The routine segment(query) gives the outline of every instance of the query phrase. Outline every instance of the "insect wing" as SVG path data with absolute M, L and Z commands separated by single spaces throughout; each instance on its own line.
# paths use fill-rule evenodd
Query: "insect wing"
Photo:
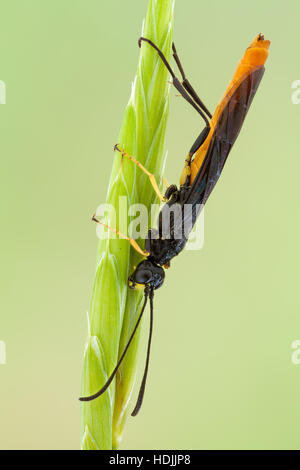
M 220 116 L 216 125 L 214 134 L 212 138 L 202 165 L 192 185 L 191 189 L 186 198 L 185 203 L 193 206 L 197 205 L 204 205 L 218 180 L 222 171 L 229 153 L 240 131 L 254 96 L 264 73 L 264 67 L 259 67 L 246 77 L 240 84 L 224 108 Z

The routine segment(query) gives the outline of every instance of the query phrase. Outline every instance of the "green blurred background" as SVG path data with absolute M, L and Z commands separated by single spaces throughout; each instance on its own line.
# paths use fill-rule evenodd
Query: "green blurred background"
M 259 31 L 272 41 L 266 73 L 240 136 L 231 154 L 222 177 L 206 207 L 204 248 L 200 252 L 187 251 L 178 258 L 168 272 L 164 288 L 157 292 L 155 306 L 155 329 L 149 379 L 144 406 L 138 418 L 129 418 L 122 448 L 187 449 L 300 448 L 299 405 L 300 367 L 291 362 L 291 343 L 300 337 L 299 300 L 299 139 L 300 107 L 291 103 L 291 82 L 300 78 L 299 59 L 299 26 L 300 4 L 297 0 L 214 1 L 178 0 L 175 9 L 175 41 L 189 78 L 209 108 L 213 110 L 223 93 L 244 50 Z M 106 2 L 98 0 L 2 0 L 0 8 L 0 79 L 7 84 L 7 105 L 0 105 L 1 147 L 1 300 L 0 339 L 6 342 L 8 364 L 0 366 L 0 448 L 79 448 L 79 393 L 83 348 L 87 333 L 86 314 L 94 270 L 97 241 L 90 215 L 105 198 L 116 140 L 136 69 L 138 54 L 137 40 L 148 1 L 135 0 Z M 166 176 L 168 181 L 177 183 L 186 153 L 203 124 L 196 113 L 172 90 L 170 116 L 167 137 L 168 158 Z M 141 350 L 141 368 L 144 362 L 145 343 Z

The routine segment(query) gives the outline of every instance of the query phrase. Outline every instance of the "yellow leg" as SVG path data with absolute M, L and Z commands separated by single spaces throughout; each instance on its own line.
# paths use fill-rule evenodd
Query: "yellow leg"
M 123 151 L 118 147 L 117 143 L 114 148 L 114 150 L 116 150 L 122 154 L 122 157 L 126 157 L 127 158 L 137 165 L 149 178 L 154 190 L 161 201 L 166 202 L 167 200 L 160 191 L 154 175 L 149 172 L 142 164 L 133 157 L 128 154 L 124 151 Z
M 127 240 L 136 251 L 143 256 L 148 257 L 150 253 L 148 251 L 144 250 L 141 249 L 137 242 L 133 239 L 123 234 L 114 228 L 113 228 L 97 219 L 94 214 L 92 217 L 92 220 L 101 225 L 114 232 L 122 238 Z
M 163 176 L 163 181 L 167 188 L 171 185 L 169 184 L 168 183 L 164 177 Z

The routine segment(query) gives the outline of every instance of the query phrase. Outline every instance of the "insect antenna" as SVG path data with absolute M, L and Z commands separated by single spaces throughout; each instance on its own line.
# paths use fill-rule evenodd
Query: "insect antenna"
M 149 293 L 149 289 L 146 285 L 144 293 L 144 301 L 141 312 L 140 313 L 137 321 L 133 331 L 123 352 L 116 366 L 108 379 L 103 387 L 96 393 L 90 396 L 82 397 L 79 398 L 80 401 L 91 401 L 97 398 L 103 394 L 107 389 L 110 385 L 116 374 L 123 360 L 136 332 L 140 322 L 146 306 Z M 151 296 L 150 298 L 150 303 L 151 301 Z
M 152 289 L 151 288 L 149 296 L 150 302 L 150 326 L 148 344 L 147 351 L 147 355 L 144 373 L 137 400 L 135 407 L 132 413 L 131 412 L 131 416 L 136 416 L 138 413 L 141 407 L 143 400 L 145 390 L 148 371 L 150 355 L 151 344 L 153 328 L 153 302 L 154 290 Z

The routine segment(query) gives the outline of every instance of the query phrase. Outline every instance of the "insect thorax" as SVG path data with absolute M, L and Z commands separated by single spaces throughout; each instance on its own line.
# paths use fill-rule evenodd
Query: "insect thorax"
M 180 189 L 173 185 L 166 191 L 166 197 L 170 197 L 168 201 L 162 208 L 158 217 L 158 229 L 153 228 L 149 230 L 145 243 L 145 248 L 150 254 L 150 258 L 156 263 L 162 266 L 168 266 L 171 259 L 179 254 L 184 248 L 188 238 L 187 233 L 184 228 L 184 202 L 188 193 L 190 188 L 186 187 L 180 187 Z
M 148 237 L 145 244 L 146 250 L 150 252 L 150 257 L 148 258 L 152 260 L 156 263 L 161 266 L 169 266 L 170 260 L 179 254 L 184 248 L 187 241 L 185 238 L 178 239 L 174 239 L 150 238 L 153 236 L 153 232 L 159 232 L 154 229 L 150 229 L 148 233 Z

